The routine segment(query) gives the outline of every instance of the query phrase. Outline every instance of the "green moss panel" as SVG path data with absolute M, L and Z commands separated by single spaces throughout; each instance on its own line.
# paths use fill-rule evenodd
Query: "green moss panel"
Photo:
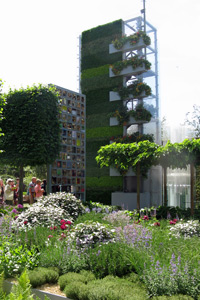
M 81 85 L 82 91 L 86 96 L 86 180 L 86 198 L 89 202 L 90 200 L 110 204 L 111 194 L 114 191 L 122 189 L 122 177 L 109 177 L 109 168 L 100 168 L 97 164 L 95 158 L 100 147 L 110 143 L 110 136 L 122 136 L 123 132 L 122 126 L 109 126 L 110 113 L 114 112 L 119 107 L 119 101 L 115 102 L 109 102 L 109 91 L 111 91 L 115 88 L 122 85 L 122 78 L 118 77 L 114 78 L 109 78 L 109 65 L 115 62 L 122 59 L 122 54 L 118 53 L 110 55 L 109 52 L 109 45 L 116 37 L 120 37 L 122 34 L 122 20 L 118 20 L 113 22 L 93 28 L 82 33 L 81 66 Z

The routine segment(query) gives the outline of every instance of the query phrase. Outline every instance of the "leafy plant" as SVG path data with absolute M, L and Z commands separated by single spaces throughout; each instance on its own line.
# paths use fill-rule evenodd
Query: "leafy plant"
M 58 283 L 60 287 L 61 290 L 64 290 L 66 286 L 74 282 L 81 282 L 85 284 L 86 284 L 90 281 L 95 280 L 95 276 L 92 272 L 84 270 L 82 271 L 79 272 L 81 273 L 69 272 L 59 277 Z
M 150 45 L 151 41 L 149 37 L 150 36 L 147 36 L 145 32 L 140 30 L 139 31 L 129 36 L 127 36 L 125 35 L 120 38 L 117 38 L 114 40 L 112 42 L 115 48 L 119 50 L 123 47 L 125 43 L 129 42 L 131 44 L 129 45 L 134 45 L 138 43 L 140 38 L 141 37 L 146 45 Z
M 132 110 L 128 111 L 128 115 L 132 116 L 137 121 L 145 121 L 149 122 L 151 119 L 152 115 L 148 110 L 144 108 L 143 104 L 137 104 L 137 107 L 136 105 L 135 110 Z
M 144 82 L 143 82 L 140 80 L 135 80 L 134 82 L 127 86 L 124 86 L 120 88 L 115 88 L 114 91 L 118 93 L 121 99 L 122 100 L 123 100 L 135 97 L 136 98 L 140 96 L 142 92 L 145 92 L 145 96 L 150 96 L 151 94 L 151 87 Z
M 96 244 L 114 242 L 115 232 L 115 231 L 111 226 L 104 224 L 103 224 L 96 222 L 88 221 L 84 223 L 80 223 L 75 226 L 74 225 L 73 231 L 69 232 L 69 234 L 67 238 L 67 242 L 69 245 L 74 243 L 77 249 L 84 248 L 92 247 Z
M 146 70 L 149 70 L 151 66 L 151 64 L 148 60 L 141 58 L 139 58 L 136 54 L 135 56 L 129 59 L 115 62 L 113 65 L 111 65 L 112 72 L 116 75 L 120 75 L 121 71 L 125 68 L 129 66 L 132 66 L 133 69 L 136 69 L 138 67 L 142 67 L 144 66 Z

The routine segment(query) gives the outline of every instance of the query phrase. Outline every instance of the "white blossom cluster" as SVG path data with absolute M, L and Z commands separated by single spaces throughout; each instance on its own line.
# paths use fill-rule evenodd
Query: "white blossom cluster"
M 77 224 L 73 229 L 73 231 L 70 231 L 67 239 L 67 243 L 70 244 L 75 244 L 77 248 L 86 248 L 98 243 L 103 243 L 114 242 L 115 240 L 115 231 L 111 226 L 100 224 L 102 223 L 96 222 L 88 221 L 86 222 Z
M 170 229 L 170 233 L 174 236 L 179 237 L 183 236 L 186 238 L 188 238 L 194 236 L 200 236 L 200 224 L 198 220 L 190 220 L 186 222 L 181 222 L 177 223 L 172 227 Z

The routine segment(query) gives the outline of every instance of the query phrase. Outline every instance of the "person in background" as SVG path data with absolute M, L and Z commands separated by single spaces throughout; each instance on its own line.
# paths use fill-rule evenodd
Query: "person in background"
M 35 189 L 34 189 L 36 185 L 36 177 L 32 177 L 32 180 L 29 184 L 28 191 L 29 189 L 29 198 L 30 204 L 33 204 L 34 203 L 35 195 Z
M 4 195 L 5 199 L 5 203 L 8 205 L 13 205 L 14 203 L 14 193 L 12 185 L 13 185 L 13 180 L 9 178 L 6 182 L 5 190 Z
M 42 180 L 41 188 L 45 190 L 44 191 L 43 195 L 46 196 L 47 195 L 46 188 L 47 184 L 47 180 L 45 179 Z
M 44 189 L 41 188 L 41 180 L 39 179 L 36 180 L 35 192 L 36 196 L 35 199 L 38 200 L 38 198 L 42 197 L 44 192 Z
M 0 203 L 3 203 L 4 197 L 5 185 L 4 187 L 3 179 L 0 178 Z

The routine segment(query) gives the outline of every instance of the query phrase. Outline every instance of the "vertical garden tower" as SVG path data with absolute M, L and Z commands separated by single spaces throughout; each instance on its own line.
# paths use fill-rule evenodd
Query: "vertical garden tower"
M 147 139 L 153 140 L 158 143 L 160 142 L 158 89 L 157 54 L 157 48 L 156 29 L 147 22 L 144 23 L 142 16 L 126 21 L 118 20 L 83 32 L 80 41 L 80 71 L 81 75 L 80 86 L 80 92 L 86 95 L 86 199 L 94 201 L 123 205 L 131 209 L 135 206 L 134 194 L 136 194 L 135 175 L 131 170 L 123 178 L 114 170 L 105 168 L 100 169 L 97 164 L 95 158 L 100 147 L 115 142 L 132 142 Z M 152 168 L 149 173 L 149 179 L 145 180 L 141 180 L 141 204 L 147 206 L 154 204 L 159 204 L 161 197 L 161 176 L 158 168 Z

